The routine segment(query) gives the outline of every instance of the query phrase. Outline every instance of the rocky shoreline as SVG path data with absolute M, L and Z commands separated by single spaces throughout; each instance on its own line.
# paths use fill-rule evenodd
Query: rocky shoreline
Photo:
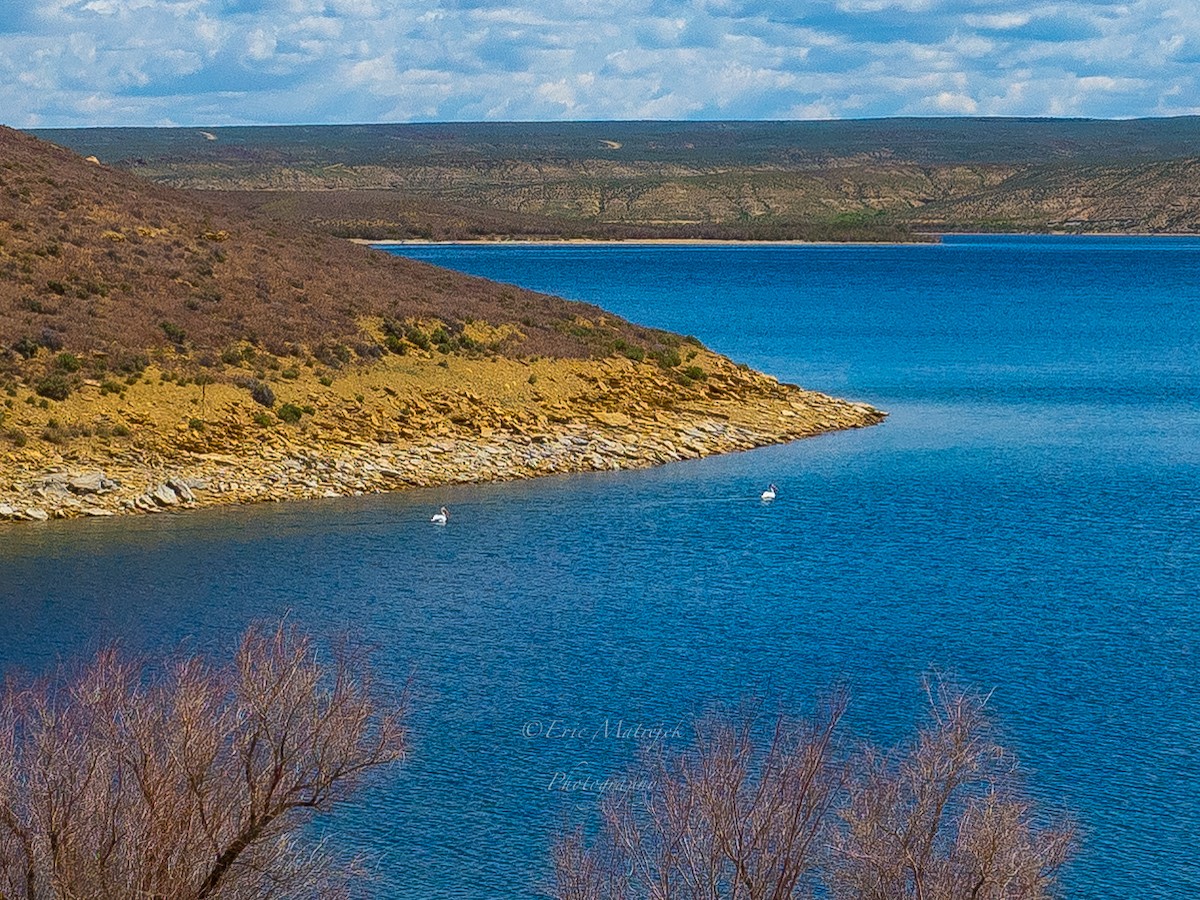
M 796 392 L 802 396 L 771 409 L 753 410 L 740 423 L 725 415 L 650 416 L 639 421 L 619 412 L 594 411 L 585 419 L 518 431 L 496 430 L 486 437 L 463 430 L 423 441 L 385 442 L 349 439 L 297 441 L 275 434 L 252 454 L 176 452 L 168 458 L 141 450 L 103 460 L 52 458 L 35 463 L 9 460 L 0 476 L 0 520 L 25 521 L 157 513 L 217 505 L 357 495 L 444 484 L 511 480 L 561 473 L 630 469 L 742 450 L 882 421 L 884 414 L 864 404 L 852 404 L 808 392 Z
M 564 364 L 543 364 L 538 389 L 524 366 L 510 382 L 530 393 L 526 406 L 498 398 L 501 391 L 474 372 L 474 389 L 494 392 L 489 401 L 469 390 L 432 390 L 425 385 L 405 393 L 394 372 L 377 372 L 378 383 L 357 382 L 297 426 L 258 427 L 251 418 L 254 404 L 229 389 L 220 414 L 211 415 L 203 431 L 140 418 L 129 409 L 115 406 L 109 414 L 144 430 L 123 445 L 89 439 L 66 446 L 31 445 L 0 457 L 0 522 L 41 522 L 62 518 L 151 514 L 221 505 L 346 496 L 431 486 L 533 478 L 546 475 L 648 467 L 876 424 L 887 415 L 874 408 L 786 385 L 713 356 L 707 382 L 684 390 L 654 367 L 607 362 L 564 370 Z M 295 399 L 323 402 L 317 389 Z M 556 382 L 570 393 L 550 396 Z M 156 385 L 158 401 L 169 385 Z M 169 395 L 157 408 L 173 407 Z

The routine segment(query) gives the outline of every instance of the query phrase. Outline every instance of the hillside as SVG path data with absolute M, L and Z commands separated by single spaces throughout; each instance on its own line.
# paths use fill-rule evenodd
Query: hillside
M 640 327 L 598 309 L 388 256 L 329 236 L 287 227 L 212 196 L 156 185 L 4 128 L 0 133 L 0 519 L 162 510 L 177 505 L 322 496 L 445 482 L 524 477 L 551 472 L 638 466 L 760 445 L 881 420 L 878 411 L 813 394 L 736 365 L 689 338 Z
M 1200 153 L 1200 118 L 1118 121 L 1030 119 L 898 119 L 822 122 L 695 122 L 489 123 L 193 129 L 103 129 L 38 133 L 162 184 L 228 193 L 226 198 L 284 222 L 312 224 L 332 234 L 383 239 L 445 239 L 569 237 L 620 239 L 671 238 L 857 240 L 914 240 L 931 230 L 1075 230 L 1179 233 L 1200 230 L 1200 204 L 1191 174 Z
M 207 195 L 186 195 L 86 160 L 8 129 L 0 129 L 0 346 L 42 341 L 74 350 L 115 352 L 169 349 L 199 358 L 245 340 L 276 355 L 339 356 L 349 347 L 358 356 L 378 356 L 361 324 L 367 316 L 391 321 L 438 320 L 456 337 L 470 320 L 520 326 L 521 339 L 487 346 L 490 352 L 575 357 L 602 355 L 611 348 L 571 333 L 577 317 L 597 318 L 601 311 L 366 250 L 317 234 L 283 227 Z M 658 347 L 656 334 L 606 315 L 607 333 L 651 351 Z

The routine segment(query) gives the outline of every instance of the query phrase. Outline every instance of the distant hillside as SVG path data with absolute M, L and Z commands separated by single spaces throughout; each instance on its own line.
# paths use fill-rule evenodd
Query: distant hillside
M 294 230 L 249 213 L 212 195 L 185 193 L 85 159 L 10 129 L 0 128 L 0 362 L 6 349 L 11 362 L 35 355 L 38 348 L 129 354 L 158 348 L 209 360 L 240 341 L 276 354 L 336 360 L 385 353 L 381 335 L 363 327 L 365 319 L 384 324 L 401 350 L 409 341 L 404 323 L 436 319 L 457 347 L 474 347 L 478 342 L 462 338 L 465 324 L 475 322 L 507 327 L 506 338 L 476 349 L 490 353 L 576 357 L 607 355 L 618 340 L 653 351 L 660 336 L 595 309 L 395 258 L 322 235 Z M 579 317 L 606 322 L 603 330 L 583 332 L 576 324 Z
M 1200 207 L 1191 175 L 1200 153 L 1200 118 L 1118 121 L 1034 119 L 895 119 L 828 122 L 702 122 L 482 123 L 186 129 L 106 129 L 39 131 L 44 137 L 156 181 L 182 187 L 233 192 L 231 199 L 284 222 L 312 224 L 335 235 L 380 238 L 464 239 L 485 237 L 688 238 L 854 240 L 914 240 L 922 231 L 971 229 L 1183 232 L 1200 230 Z

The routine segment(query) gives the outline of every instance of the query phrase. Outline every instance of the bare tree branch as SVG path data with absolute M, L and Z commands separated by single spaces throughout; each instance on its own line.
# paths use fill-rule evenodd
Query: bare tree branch
M 384 701 L 372 681 L 368 653 L 346 642 L 325 659 L 296 627 L 285 624 L 271 629 L 251 628 L 243 638 L 233 663 L 215 668 L 196 656 L 182 656 L 156 671 L 123 658 L 116 650 L 104 650 L 83 670 L 23 688 L 9 684 L 0 700 L 0 900 L 37 900 L 54 897 L 88 900 L 123 896 L 155 899 L 331 896 L 342 891 L 356 867 L 342 867 L 324 847 L 304 849 L 301 830 L 314 812 L 328 810 L 348 796 L 369 773 L 404 758 L 407 691 Z

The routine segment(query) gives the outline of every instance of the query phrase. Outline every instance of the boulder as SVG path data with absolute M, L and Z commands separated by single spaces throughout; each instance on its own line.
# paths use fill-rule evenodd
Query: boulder
M 178 505 L 179 499 L 175 491 L 168 484 L 164 483 L 158 485 L 146 495 L 156 504 L 163 507 L 169 507 Z
M 185 502 L 195 502 L 195 497 L 188 483 L 181 479 L 171 478 L 166 483 L 166 487 L 175 493 L 179 499 Z
M 103 472 L 97 471 L 74 476 L 70 479 L 67 486 L 71 492 L 84 495 L 108 493 L 116 488 L 116 484 L 105 476 Z

